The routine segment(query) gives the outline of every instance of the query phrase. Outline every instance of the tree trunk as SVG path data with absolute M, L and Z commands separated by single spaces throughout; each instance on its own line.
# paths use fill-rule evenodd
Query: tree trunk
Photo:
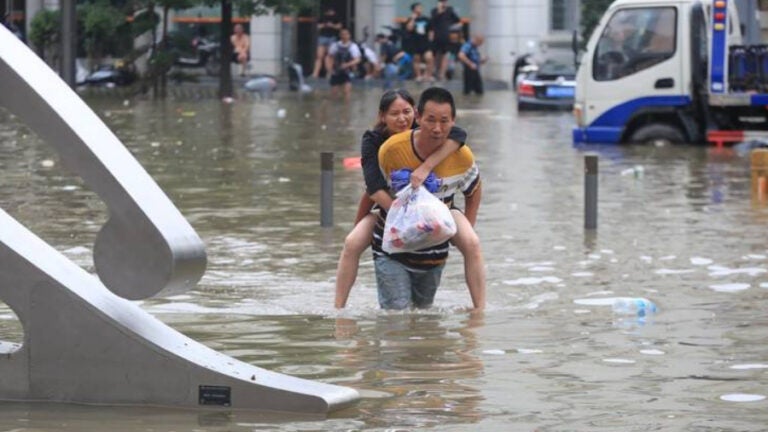
M 219 98 L 233 97 L 233 88 L 231 72 L 231 61 L 233 50 L 232 44 L 230 42 L 230 36 L 232 32 L 232 0 L 221 0 L 221 35 L 220 39 L 221 43 L 220 48 L 221 59 L 220 60 L 221 66 L 219 80 Z
M 168 20 L 169 6 L 166 4 L 163 9 L 163 23 L 162 30 L 163 52 L 167 55 L 169 50 L 168 41 Z M 167 79 L 168 71 L 163 69 L 160 79 L 160 92 L 163 99 L 167 97 Z
M 158 98 L 158 69 L 157 62 L 158 50 L 162 48 L 157 43 L 157 27 L 154 19 L 155 7 L 155 2 L 149 2 L 147 9 L 149 14 L 152 14 L 150 20 L 151 18 L 153 24 L 151 28 L 151 48 L 150 63 L 148 66 L 149 76 L 151 80 L 152 90 L 152 96 L 154 99 Z

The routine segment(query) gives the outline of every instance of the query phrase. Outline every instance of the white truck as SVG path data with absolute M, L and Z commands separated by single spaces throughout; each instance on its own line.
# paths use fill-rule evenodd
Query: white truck
M 756 17 L 756 0 L 743 4 L 752 9 L 748 15 L 740 19 L 735 0 L 617 0 L 607 10 L 590 38 L 577 74 L 574 114 L 577 124 L 573 131 L 574 143 L 685 142 L 736 142 L 762 134 L 768 137 L 768 45 L 745 45 L 750 34 L 759 40 L 759 24 Z

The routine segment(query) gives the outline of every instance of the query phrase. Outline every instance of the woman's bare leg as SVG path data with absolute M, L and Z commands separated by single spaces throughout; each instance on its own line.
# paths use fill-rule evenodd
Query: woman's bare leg
M 360 258 L 363 252 L 369 247 L 377 216 L 374 214 L 368 214 L 352 230 L 345 239 L 344 246 L 339 259 L 336 277 L 335 308 L 344 308 L 346 304 L 349 294 L 357 276 Z
M 318 45 L 316 52 L 316 57 L 314 67 L 314 69 L 312 73 L 312 77 L 318 78 L 326 56 L 326 47 L 322 45 Z
M 465 278 L 475 310 L 485 308 L 486 290 L 486 277 L 483 257 L 478 236 L 464 214 L 457 210 L 451 210 L 457 226 L 457 233 L 452 239 L 452 243 L 457 247 L 464 257 L 464 264 Z

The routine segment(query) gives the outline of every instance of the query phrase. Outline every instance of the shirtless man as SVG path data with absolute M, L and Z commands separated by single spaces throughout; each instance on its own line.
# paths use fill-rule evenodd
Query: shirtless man
M 233 56 L 232 61 L 238 63 L 240 66 L 239 76 L 245 76 L 246 66 L 249 59 L 250 43 L 250 38 L 244 31 L 242 24 L 237 23 L 234 28 L 234 33 L 230 39 L 233 46 Z

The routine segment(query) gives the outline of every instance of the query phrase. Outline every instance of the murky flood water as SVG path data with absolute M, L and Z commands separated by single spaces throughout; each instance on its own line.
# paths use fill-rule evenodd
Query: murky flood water
M 488 309 L 479 317 L 465 312 L 470 300 L 464 284 L 460 253 L 453 251 L 433 308 L 423 312 L 385 313 L 377 309 L 372 259 L 366 254 L 347 310 L 340 314 L 332 308 L 336 261 L 362 191 L 360 170 L 342 168 L 342 158 L 357 156 L 361 132 L 372 124 L 380 91 L 356 89 L 354 102 L 347 105 L 315 96 L 300 101 L 292 94 L 269 101 L 246 101 L 227 106 L 215 101 L 89 101 L 177 205 L 207 244 L 209 267 L 199 287 L 185 295 L 144 301 L 141 306 L 178 330 L 240 360 L 283 373 L 357 388 L 363 397 L 359 405 L 325 419 L 145 408 L 116 408 L 47 404 L 0 404 L 0 429 L 16 430 L 102 431 L 106 421 L 114 431 L 395 430 L 486 431 L 766 430 L 768 400 L 768 317 L 768 208 L 750 201 L 749 158 L 732 151 L 698 147 L 572 147 L 570 113 L 516 113 L 511 92 L 491 92 L 481 99 L 458 97 L 460 125 L 466 127 L 485 182 L 478 228 L 488 268 Z M 0 110 L 0 206 L 77 263 L 91 270 L 90 249 L 106 216 L 104 204 L 59 165 L 54 152 L 5 112 Z M 588 150 L 600 154 L 599 228 L 593 236 L 583 231 L 583 158 Z M 335 228 L 319 228 L 320 154 L 335 151 Z M 658 305 L 658 312 L 643 319 L 614 313 L 609 305 L 614 297 L 645 297 Z M 21 341 L 22 329 L 8 307 L 0 306 L 0 339 Z

